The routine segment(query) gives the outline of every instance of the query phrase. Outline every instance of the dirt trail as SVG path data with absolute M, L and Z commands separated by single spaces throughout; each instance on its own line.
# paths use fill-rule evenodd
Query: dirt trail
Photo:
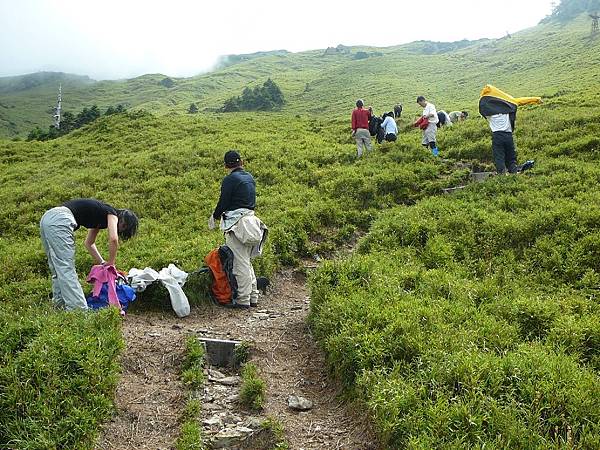
M 124 324 L 124 333 L 127 345 L 123 358 L 123 372 L 117 391 L 117 414 L 104 428 L 97 449 L 171 449 L 176 441 L 180 426 L 179 418 L 186 400 L 186 393 L 178 378 L 185 336 L 191 334 L 215 338 L 245 340 L 252 343 L 252 360 L 259 367 L 262 377 L 267 383 L 267 401 L 261 417 L 272 416 L 281 422 L 291 449 L 376 449 L 373 437 L 359 417 L 337 398 L 339 392 L 327 376 L 323 354 L 315 343 L 306 324 L 309 307 L 309 300 L 305 277 L 298 273 L 287 271 L 276 276 L 268 293 L 260 299 L 259 307 L 248 310 L 231 310 L 218 307 L 194 308 L 191 315 L 184 319 L 179 319 L 168 311 L 162 313 L 143 311 L 129 313 Z M 315 402 L 311 411 L 298 413 L 289 409 L 287 403 L 289 395 L 299 395 Z

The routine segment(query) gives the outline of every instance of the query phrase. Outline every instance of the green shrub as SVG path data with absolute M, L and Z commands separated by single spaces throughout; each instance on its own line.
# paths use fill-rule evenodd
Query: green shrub
M 203 344 L 194 336 L 189 336 L 186 340 L 186 350 L 184 360 L 183 362 L 182 381 L 192 389 L 198 389 L 204 384 L 205 380 L 204 368 L 205 350 Z
M 123 347 L 120 326 L 121 319 L 116 311 L 111 309 L 95 313 L 51 313 L 41 316 L 34 310 L 20 312 L 3 309 L 0 313 L 2 335 L 8 345 L 2 347 L 0 377 L 0 445 L 16 448 L 59 448 L 92 447 L 100 423 L 109 418 L 113 408 L 112 400 L 119 373 L 118 356 Z
M 242 383 L 240 391 L 240 401 L 242 405 L 249 409 L 258 411 L 263 409 L 266 396 L 266 382 L 260 378 L 257 367 L 252 363 L 246 363 L 242 369 Z
M 181 433 L 175 444 L 175 448 L 178 450 L 203 450 L 207 448 L 203 443 L 201 424 L 196 420 L 185 421 L 182 426 Z

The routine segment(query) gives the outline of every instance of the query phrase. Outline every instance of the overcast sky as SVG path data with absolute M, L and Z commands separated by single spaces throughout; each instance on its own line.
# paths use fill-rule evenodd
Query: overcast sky
M 351 45 L 391 46 L 418 40 L 452 41 L 456 40 L 499 37 L 535 25 L 550 12 L 552 0 L 430 0 L 426 1 L 396 0 L 382 1 L 328 0 L 81 0 L 0 0 L 0 76 L 14 75 L 46 70 L 84 74 L 96 79 L 128 78 L 147 73 L 161 73 L 172 76 L 191 76 L 210 69 L 219 55 L 246 53 L 264 50 L 285 49 L 294 52 L 344 44 Z

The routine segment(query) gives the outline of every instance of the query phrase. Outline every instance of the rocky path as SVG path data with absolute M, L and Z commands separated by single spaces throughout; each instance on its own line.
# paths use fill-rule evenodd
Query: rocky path
M 262 298 L 259 307 L 248 310 L 231 310 L 217 307 L 195 308 L 189 318 L 179 319 L 166 310 L 162 313 L 143 311 L 129 313 L 124 324 L 124 333 L 127 345 L 123 358 L 123 372 L 117 391 L 117 414 L 104 428 L 97 446 L 98 450 L 119 449 L 172 449 L 180 429 L 179 419 L 186 400 L 186 392 L 178 379 L 185 337 L 190 334 L 212 338 L 241 340 L 251 342 L 251 359 L 259 368 L 261 376 L 267 383 L 267 398 L 264 411 L 258 417 L 240 408 L 235 400 L 239 386 L 223 386 L 211 368 L 204 393 L 202 418 L 205 423 L 206 436 L 237 425 L 241 430 L 255 429 L 262 418 L 273 417 L 282 423 L 290 449 L 376 449 L 373 437 L 359 416 L 339 400 L 336 387 L 327 376 L 323 355 L 314 341 L 306 324 L 309 307 L 309 300 L 305 278 L 299 273 L 287 270 L 276 277 L 268 294 Z M 312 409 L 304 412 L 295 412 L 287 406 L 290 395 L 302 396 L 313 403 Z

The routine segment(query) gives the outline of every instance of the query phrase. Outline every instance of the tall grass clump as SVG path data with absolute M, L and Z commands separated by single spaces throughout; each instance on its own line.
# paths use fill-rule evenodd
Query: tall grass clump
M 257 366 L 252 363 L 245 363 L 241 372 L 242 378 L 242 382 L 240 390 L 240 403 L 247 408 L 252 410 L 259 411 L 263 409 L 266 398 L 266 383 L 259 375 Z

